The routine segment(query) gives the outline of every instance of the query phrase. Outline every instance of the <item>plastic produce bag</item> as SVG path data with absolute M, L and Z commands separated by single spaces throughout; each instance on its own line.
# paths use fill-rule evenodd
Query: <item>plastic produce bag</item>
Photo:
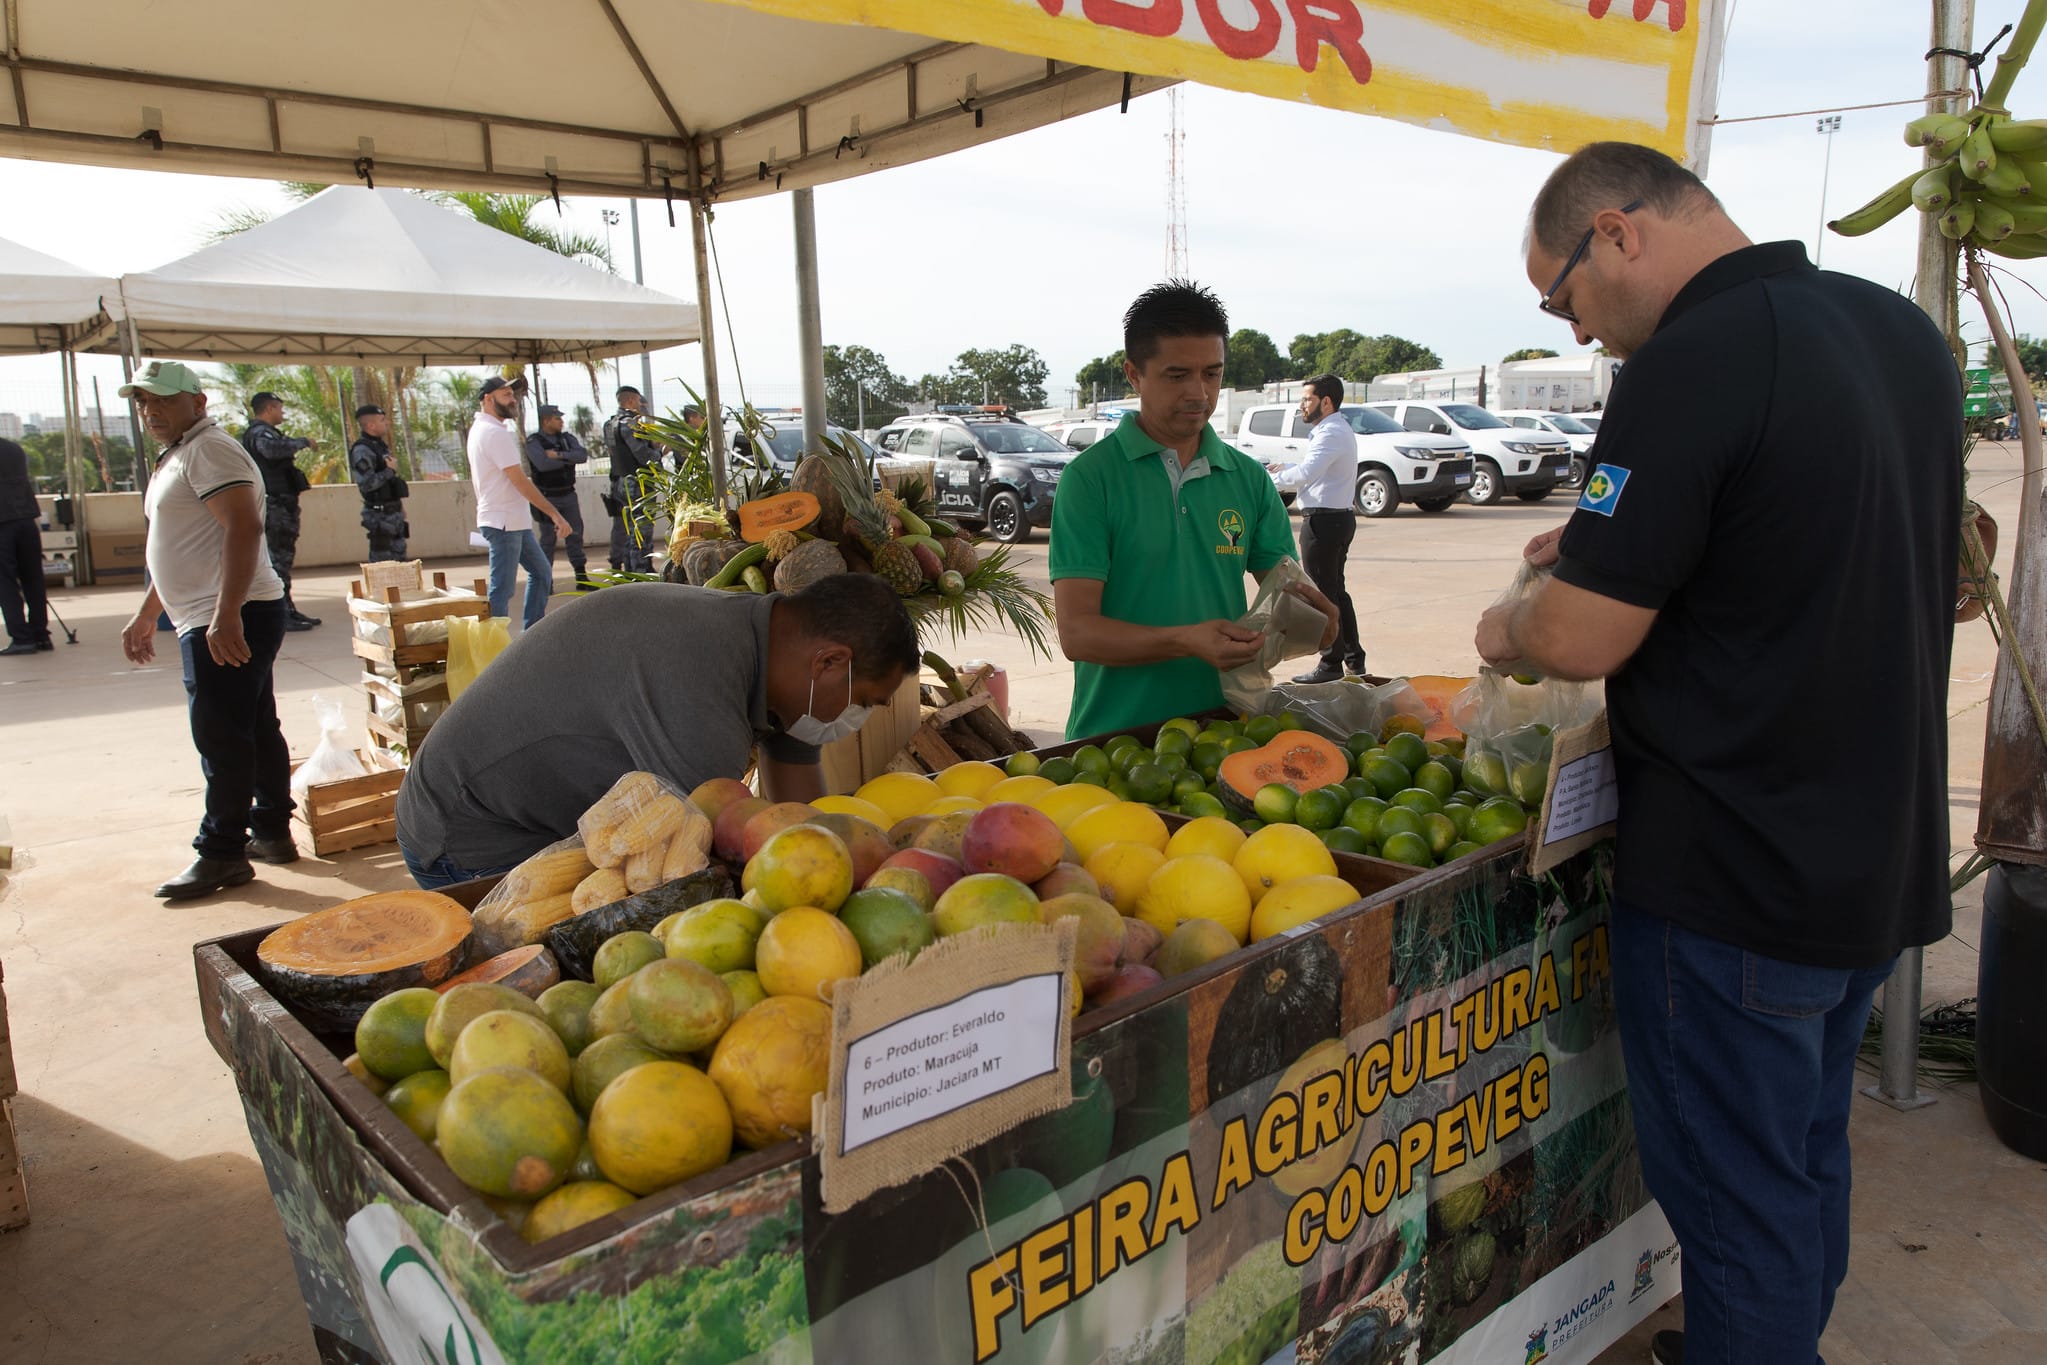
M 449 617 L 448 622 L 449 655 L 447 673 L 447 683 L 450 701 L 457 699 L 486 667 L 510 644 L 509 620 L 503 618 Z
M 596 870 L 585 852 L 579 835 L 552 844 L 521 862 L 481 899 L 471 917 L 479 946 L 490 956 L 542 941 L 552 926 L 575 915 L 574 892 Z
M 310 785 L 367 775 L 368 771 L 358 755 L 342 703 L 317 694 L 311 700 L 320 725 L 321 737 L 312 754 L 293 774 L 290 786 L 294 799 L 304 803 Z
M 1268 715 L 1287 710 L 1301 719 L 1305 727 L 1339 743 L 1359 731 L 1378 735 L 1387 719 L 1396 714 L 1411 716 L 1427 724 L 1437 719 L 1426 698 L 1405 679 L 1394 679 L 1376 686 L 1344 681 L 1314 684 L 1282 683 L 1269 690 L 1259 711 Z
M 1260 714 L 1267 710 L 1267 698 L 1273 689 L 1273 670 L 1280 662 L 1320 651 L 1328 620 L 1322 611 L 1288 591 L 1297 584 L 1312 586 L 1312 581 L 1296 560 L 1283 559 L 1266 576 L 1250 609 L 1236 624 L 1266 636 L 1258 654 L 1251 660 L 1221 675 L 1225 701 L 1234 709 L 1247 714 Z

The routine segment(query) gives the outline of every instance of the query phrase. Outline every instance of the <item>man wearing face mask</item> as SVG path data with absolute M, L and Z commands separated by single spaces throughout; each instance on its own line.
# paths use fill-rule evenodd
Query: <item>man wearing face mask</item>
M 762 794 L 775 801 L 804 801 L 824 794 L 817 747 L 852 732 L 920 666 L 915 631 L 899 596 L 873 575 L 829 576 L 796 594 L 732 594 L 660 582 L 609 588 L 544 619 L 526 633 L 449 708 L 415 758 L 397 800 L 397 838 L 413 879 L 428 890 L 505 871 L 536 851 L 575 832 L 577 818 L 626 771 L 651 771 L 685 792 L 713 777 L 740 778 L 757 756 Z

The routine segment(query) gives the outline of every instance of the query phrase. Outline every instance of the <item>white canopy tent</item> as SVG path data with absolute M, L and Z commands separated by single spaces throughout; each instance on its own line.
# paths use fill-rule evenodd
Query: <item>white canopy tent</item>
M 154 270 L 122 277 L 108 316 L 85 338 L 82 349 L 223 361 L 401 366 L 584 362 L 699 340 L 697 307 L 528 243 L 406 190 L 333 187 L 270 221 Z
M 103 301 L 116 297 L 116 281 L 90 272 L 59 259 L 0 238 L 0 355 L 12 356 L 42 354 L 65 349 L 103 318 Z

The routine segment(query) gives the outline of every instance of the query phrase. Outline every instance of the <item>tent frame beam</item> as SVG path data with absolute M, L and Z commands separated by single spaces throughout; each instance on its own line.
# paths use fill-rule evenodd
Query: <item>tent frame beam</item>
M 639 45 L 613 4 L 611 0 L 597 0 L 623 46 L 635 64 L 648 88 L 673 126 L 677 135 L 687 141 L 690 136 L 687 126 L 645 58 Z

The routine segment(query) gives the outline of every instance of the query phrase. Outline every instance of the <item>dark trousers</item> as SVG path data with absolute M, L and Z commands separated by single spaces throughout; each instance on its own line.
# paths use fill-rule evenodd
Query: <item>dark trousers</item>
M 300 506 L 297 496 L 271 494 L 266 498 L 265 517 L 265 539 L 272 566 L 282 581 L 287 612 L 296 611 L 291 592 L 291 573 L 301 526 Z
M 580 505 L 574 490 L 564 493 L 546 493 L 548 501 L 570 523 L 571 531 L 563 538 L 567 557 L 576 581 L 580 584 L 586 580 L 587 559 L 584 544 L 584 523 Z M 542 550 L 551 569 L 553 565 L 558 534 L 552 520 L 537 518 L 535 530 Z
M 368 535 L 368 554 L 370 562 L 405 560 L 409 527 L 404 515 L 402 502 L 363 507 L 361 522 Z
M 1338 667 L 1350 662 L 1362 671 L 1365 655 L 1360 640 L 1354 607 L 1346 585 L 1346 558 L 1356 530 L 1356 515 L 1351 511 L 1314 511 L 1304 512 L 1300 540 L 1302 565 L 1318 589 L 1340 608 L 1340 630 L 1335 640 L 1321 657 L 1325 667 Z
M 610 564 L 615 571 L 652 572 L 652 540 L 653 522 L 635 504 L 613 515 L 610 542 Z
M 192 846 L 204 857 L 242 858 L 248 836 L 268 839 L 288 837 L 291 809 L 289 755 L 276 712 L 272 670 L 284 635 L 285 609 L 282 600 L 245 603 L 241 623 L 252 658 L 238 667 L 216 664 L 207 648 L 204 626 L 179 635 L 191 731 L 206 782 L 205 813 Z
M 1890 973 L 1890 964 L 1864 969 L 1824 968 L 1769 958 L 1617 902 L 1611 924 L 1613 983 L 1629 1093 L 1643 1173 L 1681 1245 L 1686 1365 L 1811 1365 L 1848 1263 L 1850 1174 L 1848 1127 L 1856 1056 L 1876 988 Z
M 48 612 L 39 527 L 35 519 L 26 517 L 0 521 L 0 611 L 12 644 L 48 642 Z

